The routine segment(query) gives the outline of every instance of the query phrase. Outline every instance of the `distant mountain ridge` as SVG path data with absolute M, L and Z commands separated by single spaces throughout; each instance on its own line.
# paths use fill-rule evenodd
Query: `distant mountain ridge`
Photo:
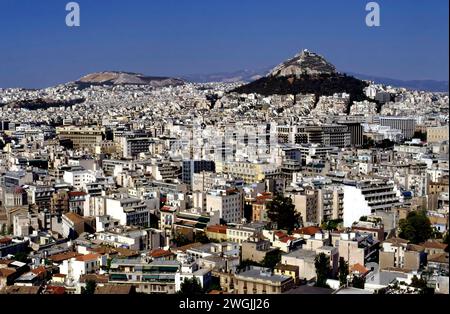
M 342 71 L 345 73 L 358 79 L 372 81 L 378 84 L 389 85 L 396 87 L 401 87 L 414 90 L 433 92 L 449 92 L 449 81 L 427 80 L 402 80 L 376 76 L 351 72 Z M 197 83 L 217 82 L 221 82 L 225 83 L 230 82 L 240 82 L 249 83 L 267 75 L 267 74 L 271 72 L 271 66 L 254 70 L 241 70 L 229 72 L 222 72 L 206 74 L 195 74 L 182 76 L 184 80 Z
M 176 78 L 169 77 L 147 76 L 138 73 L 115 71 L 106 71 L 102 72 L 98 72 L 89 74 L 84 76 L 75 82 L 75 84 L 82 85 L 147 85 L 155 87 L 175 86 L 182 85 L 185 83 L 183 80 Z
M 351 75 L 360 79 L 372 81 L 379 84 L 388 85 L 396 87 L 401 87 L 409 89 L 425 91 L 434 92 L 449 92 L 449 81 L 427 80 L 401 80 L 376 76 L 347 72 L 347 74 Z

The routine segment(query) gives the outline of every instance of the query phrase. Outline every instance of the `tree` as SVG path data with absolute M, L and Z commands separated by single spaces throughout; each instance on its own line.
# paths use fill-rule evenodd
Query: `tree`
M 399 223 L 399 230 L 400 228 L 399 236 L 415 244 L 421 243 L 427 240 L 432 236 L 433 230 L 430 221 L 426 215 L 425 211 L 413 211 L 407 214 L 406 219 L 401 219 Z
M 113 258 L 109 258 L 111 257 L 107 258 L 106 269 L 107 272 L 109 273 L 111 266 Z
M 262 262 L 263 267 L 269 268 L 273 269 L 281 260 L 281 252 L 278 250 L 271 252 L 266 254 Z
M 300 218 L 300 214 L 295 211 L 295 206 L 292 202 L 292 199 L 288 197 L 284 197 L 281 195 L 277 195 L 272 201 L 267 204 L 267 214 L 272 223 L 275 223 L 278 229 L 286 229 L 290 233 L 294 229 L 299 226 Z
M 209 238 L 208 238 L 204 232 L 199 232 L 194 235 L 195 242 L 199 242 L 203 244 L 209 243 L 211 242 Z
M 413 137 L 414 138 L 419 138 L 422 142 L 426 142 L 427 140 L 427 134 L 426 132 L 416 131 L 415 130 Z
M 28 254 L 24 252 L 19 252 L 14 255 L 14 260 L 25 263 L 27 263 L 28 259 Z
M 423 294 L 432 294 L 434 293 L 434 289 L 430 289 L 427 284 L 427 280 L 422 276 L 419 278 L 415 275 L 414 275 L 411 280 L 411 285 L 409 286 L 419 289 L 420 293 Z
M 365 278 L 358 276 L 354 275 L 352 281 L 352 286 L 355 288 L 364 289 L 365 283 Z
M 339 259 L 338 275 L 339 281 L 341 286 L 347 285 L 347 278 L 349 274 L 349 265 L 342 256 Z
M 183 246 L 190 243 L 191 242 L 186 236 L 181 233 L 176 233 L 174 238 L 172 240 L 176 245 L 178 247 Z
M 197 295 L 205 293 L 201 285 L 199 280 L 194 276 L 192 279 L 186 277 L 182 283 L 181 284 L 181 288 L 179 292 L 179 294 Z
M 443 239 L 443 243 L 448 245 L 446 246 L 445 251 L 446 252 L 448 253 L 449 251 L 449 245 L 448 247 L 449 241 L 449 232 L 448 232 L 444 235 Z
M 330 272 L 330 261 L 329 257 L 325 254 L 324 253 L 320 253 L 315 257 L 316 279 L 316 286 L 319 287 L 329 287 L 326 283 L 328 276 Z
M 6 234 L 7 229 L 6 224 L 2 224 L 0 232 L 0 235 L 5 236 L 3 235 L 7 235 Z
M 91 295 L 95 293 L 96 287 L 97 286 L 96 282 L 92 280 L 88 280 L 87 282 L 86 280 L 86 287 L 82 287 L 81 290 L 81 294 L 86 295 Z
M 341 219 L 333 219 L 335 220 L 330 220 L 323 222 L 321 227 L 325 230 L 329 230 L 332 231 L 337 230 L 338 226 L 344 221 Z

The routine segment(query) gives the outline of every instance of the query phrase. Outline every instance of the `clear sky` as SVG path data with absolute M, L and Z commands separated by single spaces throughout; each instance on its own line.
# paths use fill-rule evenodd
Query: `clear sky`
M 106 70 L 132 71 L 152 75 L 166 75 L 177 76 L 196 73 L 208 73 L 263 68 L 277 64 L 305 48 L 323 55 L 340 70 L 405 80 L 418 79 L 449 80 L 448 0 L 379 0 L 381 11 L 381 26 L 373 28 L 366 27 L 365 21 L 367 0 L 193 0 L 77 0 L 81 8 L 81 27 L 70 28 L 65 25 L 67 0 L 0 0 L 0 87 L 43 87 L 74 80 L 88 73 Z

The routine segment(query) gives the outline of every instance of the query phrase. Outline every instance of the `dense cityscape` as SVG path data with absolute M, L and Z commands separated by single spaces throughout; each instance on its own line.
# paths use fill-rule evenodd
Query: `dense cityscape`
M 147 77 L 136 73 L 106 72 L 89 74 L 77 81 L 42 89 L 0 88 L 0 294 L 449 294 L 448 228 L 449 224 L 449 93 L 420 91 L 363 81 L 340 73 L 324 57 L 305 49 L 249 84 L 241 81 L 198 83 L 173 78 Z

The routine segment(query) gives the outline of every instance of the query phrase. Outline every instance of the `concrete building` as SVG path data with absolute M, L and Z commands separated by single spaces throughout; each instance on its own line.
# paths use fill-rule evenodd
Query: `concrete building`
M 266 268 L 252 266 L 245 270 L 235 275 L 234 282 L 234 294 L 280 294 L 292 288 L 294 284 L 294 281 L 292 277 L 284 275 L 275 275 L 270 269 Z
M 361 216 L 368 216 L 377 211 L 388 211 L 400 205 L 400 202 L 396 188 L 393 183 L 379 180 L 375 180 L 373 181 L 364 181 L 349 183 L 344 183 L 343 189 L 344 193 L 343 203 L 344 201 L 344 227 L 351 227 L 354 222 L 359 220 Z
M 417 245 L 409 244 L 409 241 L 399 238 L 392 238 L 387 240 L 382 243 L 382 249 L 379 253 L 379 261 L 380 269 L 400 268 L 412 271 L 417 271 L 424 262 L 425 258 L 425 252 L 423 247 Z
M 182 164 L 182 182 L 186 184 L 191 187 L 192 187 L 193 183 L 193 178 L 194 174 L 197 174 L 207 172 L 214 172 L 215 170 L 215 165 L 214 161 L 204 160 L 184 160 Z
M 396 129 L 401 130 L 403 135 L 405 139 L 410 139 L 413 137 L 415 130 L 416 124 L 416 120 L 413 118 L 404 117 L 400 117 L 396 116 L 397 117 L 379 117 L 379 122 L 381 126 L 387 126 L 393 128 L 391 129 Z
M 132 225 L 145 227 L 150 226 L 150 213 L 144 201 L 140 199 L 128 197 L 124 197 L 122 198 L 106 198 L 106 213 L 112 217 L 119 220 L 121 225 L 125 225 L 132 226 Z
M 115 259 L 111 264 L 109 275 L 109 282 L 116 284 L 131 284 L 135 286 L 137 292 L 152 294 L 174 294 L 176 291 L 176 284 L 179 279 L 181 268 L 181 263 L 177 261 L 157 261 L 150 263 L 143 262 L 139 259 Z
M 450 140 L 449 139 L 449 129 L 448 125 L 444 126 L 434 127 L 429 127 L 426 129 L 427 137 L 427 143 L 439 143 Z
M 104 129 L 91 127 L 81 127 L 69 126 L 67 127 L 59 127 L 55 130 L 59 138 L 60 139 L 64 139 L 71 140 L 75 149 L 89 149 L 90 151 L 94 151 L 96 146 L 100 145 L 103 138 Z
M 72 170 L 68 170 L 64 172 L 63 178 L 64 182 L 65 182 L 76 188 L 80 190 L 86 187 L 86 184 L 96 182 L 96 175 L 94 171 L 90 170 L 86 170 L 80 167 L 81 168 L 73 168 Z
M 243 192 L 236 189 L 229 189 L 225 188 L 221 189 L 210 190 L 206 196 L 206 210 L 211 212 L 214 211 L 219 211 L 219 215 L 222 220 L 228 223 L 240 223 L 243 217 L 243 213 L 244 199 Z
M 241 251 L 242 261 L 247 260 L 253 261 L 259 263 L 263 261 L 265 257 L 269 254 L 273 254 L 275 252 L 279 250 L 272 247 L 270 241 L 262 238 L 256 234 L 256 236 L 252 236 L 247 240 L 242 243 L 241 247 Z

